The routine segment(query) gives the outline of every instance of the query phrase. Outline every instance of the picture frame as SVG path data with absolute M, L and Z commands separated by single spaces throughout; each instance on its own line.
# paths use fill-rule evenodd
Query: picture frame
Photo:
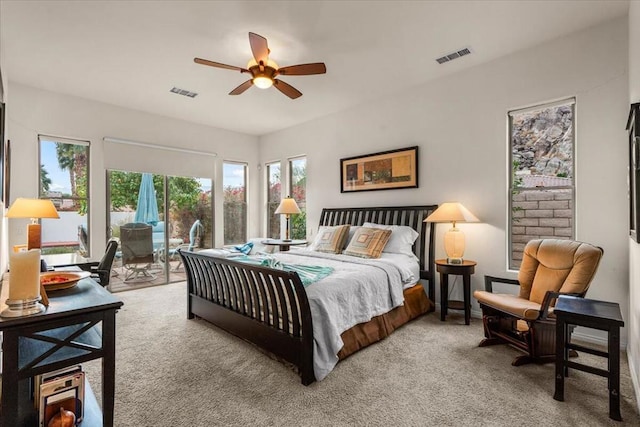
M 638 232 L 638 227 L 640 227 L 640 130 L 640 102 L 631 105 L 626 128 L 628 132 L 628 148 L 629 164 L 628 171 L 629 175 L 628 180 L 629 202 L 629 235 L 636 243 L 640 243 Z
M 412 188 L 418 188 L 418 146 L 391 150 L 340 159 L 341 187 L 341 193 Z
M 2 200 L 5 206 L 5 208 L 8 203 L 8 198 L 6 192 L 8 177 L 6 171 L 6 166 L 7 160 L 6 160 L 5 137 L 4 133 L 5 123 L 5 104 L 0 101 L 0 200 Z
M 5 207 L 8 207 L 10 203 L 10 175 L 11 167 L 11 143 L 8 139 L 5 144 L 4 151 L 4 163 L 3 167 L 4 173 L 3 183 L 2 186 L 4 187 L 2 196 Z

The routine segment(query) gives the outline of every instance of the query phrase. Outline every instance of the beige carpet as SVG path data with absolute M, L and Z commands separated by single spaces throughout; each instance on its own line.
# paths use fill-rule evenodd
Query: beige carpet
M 544 425 L 567 426 L 640 425 L 625 354 L 622 358 L 621 392 L 623 424 L 608 419 L 607 379 L 574 370 L 565 385 L 565 402 L 554 401 L 554 365 L 513 367 L 509 363 L 519 352 L 506 346 L 477 348 L 482 335 L 481 322 L 473 318 L 471 326 L 464 326 L 461 315 L 453 314 L 444 323 L 433 313 L 422 317 L 403 327 L 387 339 L 361 351 L 339 364 L 325 380 L 305 388 L 293 371 L 244 342 L 202 321 L 186 319 L 186 294 L 184 282 L 116 294 L 125 302 L 117 317 L 117 349 L 115 426 L 122 427 L 263 425 L 282 426 L 399 425 L 406 426 L 537 426 Z M 100 391 L 100 363 L 92 362 L 85 365 L 93 390 Z M 581 354 L 581 360 L 604 366 L 600 358 Z

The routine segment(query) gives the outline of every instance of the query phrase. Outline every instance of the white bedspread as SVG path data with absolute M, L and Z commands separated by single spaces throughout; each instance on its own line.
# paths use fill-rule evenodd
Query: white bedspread
M 360 323 L 368 321 L 374 317 L 388 312 L 392 309 L 403 304 L 403 288 L 412 273 L 400 264 L 386 260 L 366 259 L 343 255 L 329 254 L 312 251 L 299 250 L 272 254 L 283 263 L 305 265 L 319 265 L 333 267 L 334 271 L 330 276 L 310 285 L 306 289 L 311 309 L 314 337 L 314 371 L 316 380 L 321 381 L 334 367 L 338 361 L 337 355 L 344 344 L 340 335 L 348 329 Z M 413 278 L 413 283 L 417 283 L 417 278 Z

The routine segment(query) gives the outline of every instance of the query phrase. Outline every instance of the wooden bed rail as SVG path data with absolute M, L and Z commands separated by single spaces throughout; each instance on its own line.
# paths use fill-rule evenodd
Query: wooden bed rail
M 303 285 L 297 273 L 282 271 L 232 260 L 178 250 L 186 270 L 188 291 L 187 314 L 190 319 L 196 315 L 241 338 L 251 342 L 298 367 L 303 384 L 307 385 L 315 381 L 313 370 L 313 340 L 312 321 L 308 299 Z

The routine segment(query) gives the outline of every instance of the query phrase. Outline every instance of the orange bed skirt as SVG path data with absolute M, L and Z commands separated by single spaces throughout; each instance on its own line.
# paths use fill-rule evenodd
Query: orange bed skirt
M 339 359 L 342 360 L 361 349 L 381 340 L 385 338 L 398 328 L 421 315 L 434 310 L 435 306 L 428 298 L 422 285 L 418 283 L 414 286 L 404 290 L 404 304 L 382 315 L 373 318 L 367 322 L 356 325 L 341 334 L 344 345 L 338 354 Z

